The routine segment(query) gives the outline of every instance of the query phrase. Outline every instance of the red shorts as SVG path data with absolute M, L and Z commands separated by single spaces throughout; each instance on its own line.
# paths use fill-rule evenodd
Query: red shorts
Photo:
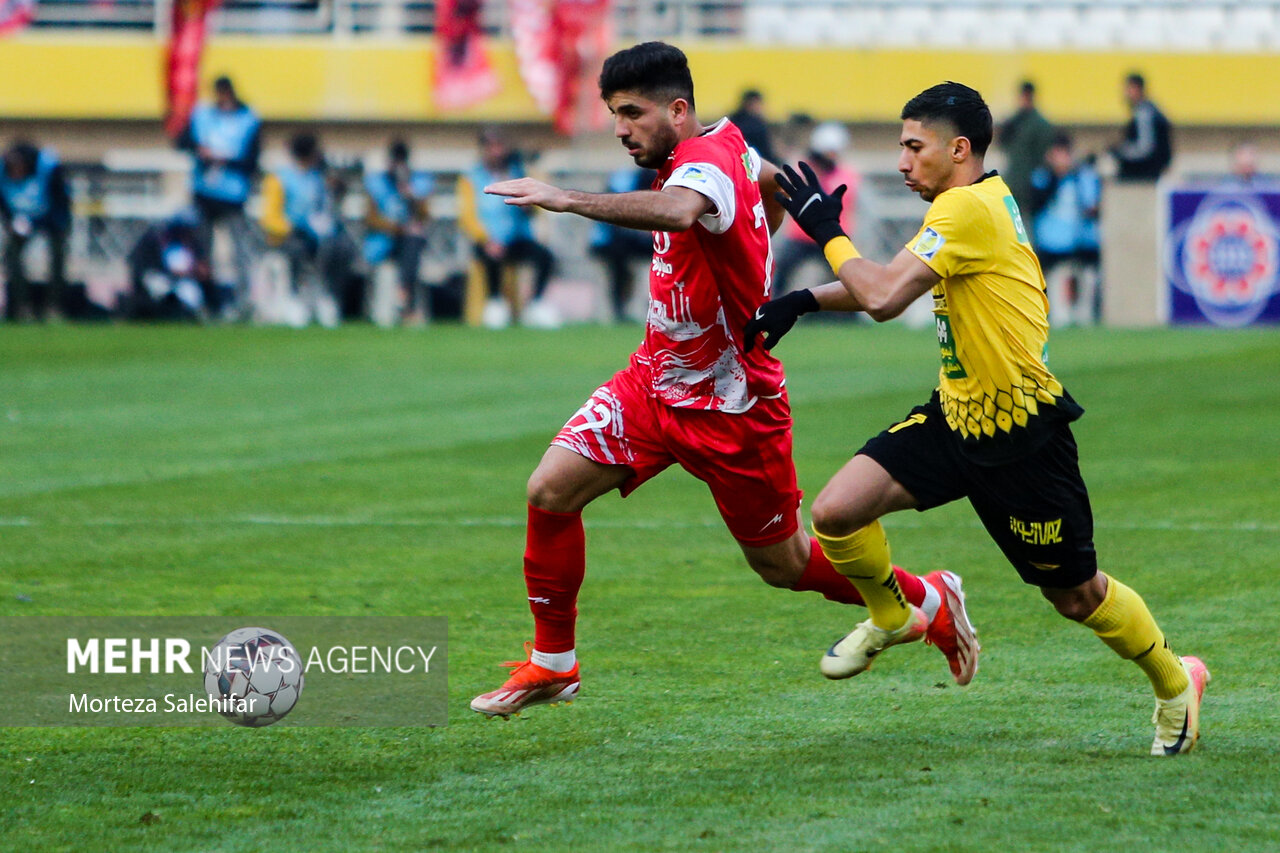
M 602 464 L 629 466 L 633 473 L 619 489 L 624 497 L 674 463 L 706 483 L 730 532 L 743 546 L 763 547 L 787 540 L 798 528 L 797 511 L 803 494 L 798 490 L 792 456 L 792 424 L 787 396 L 759 400 L 744 414 L 668 407 L 653 398 L 633 369 L 624 369 L 597 390 L 569 420 L 551 443 Z

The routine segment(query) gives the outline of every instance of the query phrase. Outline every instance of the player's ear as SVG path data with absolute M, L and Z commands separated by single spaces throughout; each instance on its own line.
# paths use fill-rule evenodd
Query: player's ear
M 951 142 L 951 157 L 954 163 L 958 163 L 962 162 L 968 158 L 971 153 L 972 149 L 970 140 L 966 137 L 962 136 L 957 136 Z
M 680 127 L 688 118 L 690 110 L 688 101 L 682 98 L 676 98 L 668 105 L 668 112 L 673 124 Z

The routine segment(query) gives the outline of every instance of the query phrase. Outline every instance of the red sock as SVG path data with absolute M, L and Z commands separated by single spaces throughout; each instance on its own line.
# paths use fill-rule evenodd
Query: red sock
M 585 535 L 580 513 L 559 513 L 544 511 L 529 504 L 524 571 L 530 606 L 535 622 L 534 648 L 545 653 L 566 652 L 575 649 L 576 599 L 585 575 Z
M 803 574 L 792 588 L 795 591 L 812 591 L 821 593 L 826 599 L 845 604 L 864 605 L 864 601 L 849 579 L 835 571 L 832 565 L 826 557 L 816 539 L 811 538 L 811 554 Z
M 804 572 L 792 589 L 796 591 L 813 591 L 821 593 L 825 598 L 839 603 L 864 605 L 863 599 L 849 579 L 837 572 L 825 556 L 816 539 L 811 539 L 811 555 Z M 922 579 L 894 565 L 894 572 L 900 588 L 909 603 L 919 606 L 923 603 L 925 594 L 924 583 Z

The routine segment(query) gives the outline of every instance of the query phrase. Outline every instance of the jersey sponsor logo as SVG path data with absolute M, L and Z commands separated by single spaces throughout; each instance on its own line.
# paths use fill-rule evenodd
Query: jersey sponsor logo
M 652 260 L 652 271 L 660 275 L 670 275 L 673 271 L 673 266 L 658 256 L 654 256 Z
M 1026 521 L 1010 516 L 1010 531 L 1028 545 L 1042 546 L 1062 543 L 1062 519 L 1032 522 Z
M 1029 239 L 1025 229 L 1019 208 L 1014 198 L 1010 195 L 1005 195 L 1003 201 L 1006 209 L 1010 216 L 1016 235 L 1018 242 L 1024 244 L 1029 243 Z
M 664 231 L 655 231 L 653 234 L 653 244 L 655 253 L 661 255 L 665 254 L 670 251 L 671 245 L 671 237 L 669 233 Z
M 954 338 L 948 312 L 935 308 L 935 322 L 941 360 L 945 375 L 949 378 L 954 379 L 966 378 L 967 374 L 957 355 Z
M 926 227 L 921 233 L 915 244 L 912 248 L 912 252 L 924 260 L 932 260 L 945 243 L 947 239 L 930 227 Z

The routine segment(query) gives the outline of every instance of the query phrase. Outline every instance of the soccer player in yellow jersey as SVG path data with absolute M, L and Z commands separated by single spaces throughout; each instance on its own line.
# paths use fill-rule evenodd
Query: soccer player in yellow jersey
M 978 91 L 949 81 L 922 92 L 903 107 L 899 167 L 908 188 L 931 204 L 920 231 L 887 266 L 862 258 L 838 224 L 844 188 L 827 195 L 806 163 L 779 176 L 779 201 L 823 250 L 839 281 L 787 295 L 761 306 L 744 331 L 748 343 L 764 332 L 763 345 L 771 348 L 802 314 L 817 310 L 862 310 L 879 322 L 895 317 L 924 292 L 932 292 L 941 362 L 939 385 L 929 401 L 865 444 L 825 487 L 812 507 L 814 531 L 827 558 L 862 592 L 871 617 L 827 651 L 820 668 L 830 678 L 846 678 L 864 671 L 884 648 L 922 637 L 922 618 L 894 584 L 881 515 L 905 509 L 925 510 L 967 497 L 989 533 L 1025 582 L 1036 586 L 1061 614 L 1090 628 L 1121 657 L 1134 661 L 1150 679 L 1157 697 L 1152 755 L 1175 755 L 1193 749 L 1199 736 L 1199 706 L 1210 673 L 1198 658 L 1175 656 L 1140 595 L 1097 567 L 1090 505 L 1069 424 L 1084 412 L 1044 364 L 1048 333 L 1046 283 L 1007 185 L 982 163 L 992 136 L 991 114 Z

